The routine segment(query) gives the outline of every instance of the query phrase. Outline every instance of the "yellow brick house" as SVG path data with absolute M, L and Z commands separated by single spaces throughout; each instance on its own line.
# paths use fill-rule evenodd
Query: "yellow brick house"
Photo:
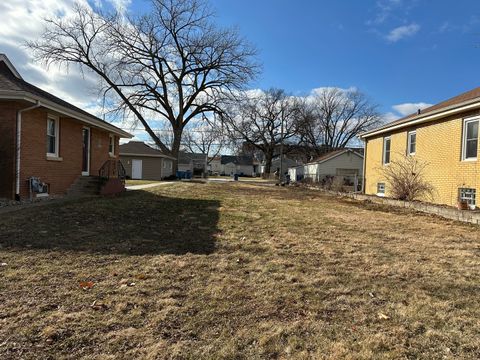
M 480 188 L 479 146 L 480 96 L 480 87 L 383 126 L 360 135 L 365 142 L 364 191 L 368 195 L 389 196 L 389 187 L 383 175 L 382 168 L 388 165 L 393 161 L 404 156 L 414 156 L 421 162 L 425 164 L 424 177 L 434 188 L 433 199 L 423 199 L 434 203 L 455 206 L 459 199 L 466 200 L 472 206 L 480 206 L 477 200 L 476 193 Z

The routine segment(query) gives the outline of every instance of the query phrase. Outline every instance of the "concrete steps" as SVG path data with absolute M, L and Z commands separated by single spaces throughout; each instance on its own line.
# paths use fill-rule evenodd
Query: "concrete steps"
M 75 197 L 84 196 L 91 196 L 100 194 L 101 182 L 101 178 L 94 176 L 80 176 L 70 187 L 67 191 L 67 196 Z

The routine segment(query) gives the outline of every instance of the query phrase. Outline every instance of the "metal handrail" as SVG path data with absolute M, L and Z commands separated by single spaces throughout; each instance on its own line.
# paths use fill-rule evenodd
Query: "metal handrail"
M 99 170 L 99 177 L 108 180 L 112 178 L 116 178 L 120 179 L 123 184 L 125 184 L 126 175 L 126 171 L 123 165 L 120 160 L 107 160 L 102 166 Z

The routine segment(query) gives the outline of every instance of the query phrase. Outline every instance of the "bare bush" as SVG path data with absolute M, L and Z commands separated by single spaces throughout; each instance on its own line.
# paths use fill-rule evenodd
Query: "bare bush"
M 331 190 L 337 192 L 344 192 L 344 186 L 345 182 L 343 177 L 341 176 L 337 176 L 333 177 L 330 187 Z
M 424 199 L 429 199 L 433 198 L 434 188 L 424 177 L 425 169 L 428 165 L 427 163 L 421 161 L 414 157 L 402 155 L 398 160 L 394 160 L 382 168 L 383 174 L 389 186 L 389 191 L 392 198 L 409 201 Z

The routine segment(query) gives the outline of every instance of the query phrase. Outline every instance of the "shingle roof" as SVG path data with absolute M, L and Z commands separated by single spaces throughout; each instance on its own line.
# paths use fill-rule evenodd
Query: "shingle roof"
M 389 128 L 393 126 L 402 124 L 407 123 L 412 120 L 423 117 L 431 113 L 437 113 L 452 107 L 465 103 L 476 100 L 480 100 L 480 87 L 476 88 L 441 102 L 417 112 L 388 123 L 371 131 L 366 132 L 366 133 L 362 135 L 368 135 L 369 133 Z
M 165 157 L 172 158 L 161 151 L 153 148 L 143 142 L 139 141 L 131 141 L 120 145 L 119 148 L 120 155 L 142 155 L 146 156 Z
M 189 153 L 182 151 L 178 153 L 180 154 L 179 155 L 178 162 L 181 164 L 188 164 L 192 161 L 200 161 L 205 162 L 205 154 L 197 153 Z
M 26 92 L 33 95 L 54 103 L 59 105 L 74 112 L 79 113 L 96 121 L 106 125 L 115 129 L 122 133 L 128 134 L 119 128 L 73 105 L 41 89 L 34 85 L 27 82 L 20 77 L 16 77 L 19 75 L 8 60 L 8 59 L 4 54 L 0 54 L 0 92 L 5 91 L 12 93 L 18 92 L 20 94 Z
M 225 156 L 221 156 L 221 164 L 224 165 L 229 163 L 233 163 L 236 165 L 247 165 L 245 166 L 253 165 L 253 157 L 251 156 L 233 156 L 223 155 Z
M 310 163 L 317 163 L 324 162 L 333 158 L 343 153 L 347 152 L 351 152 L 356 154 L 361 157 L 363 157 L 363 155 L 358 152 L 351 149 L 337 149 L 339 150 L 334 150 L 323 155 L 309 162 Z

